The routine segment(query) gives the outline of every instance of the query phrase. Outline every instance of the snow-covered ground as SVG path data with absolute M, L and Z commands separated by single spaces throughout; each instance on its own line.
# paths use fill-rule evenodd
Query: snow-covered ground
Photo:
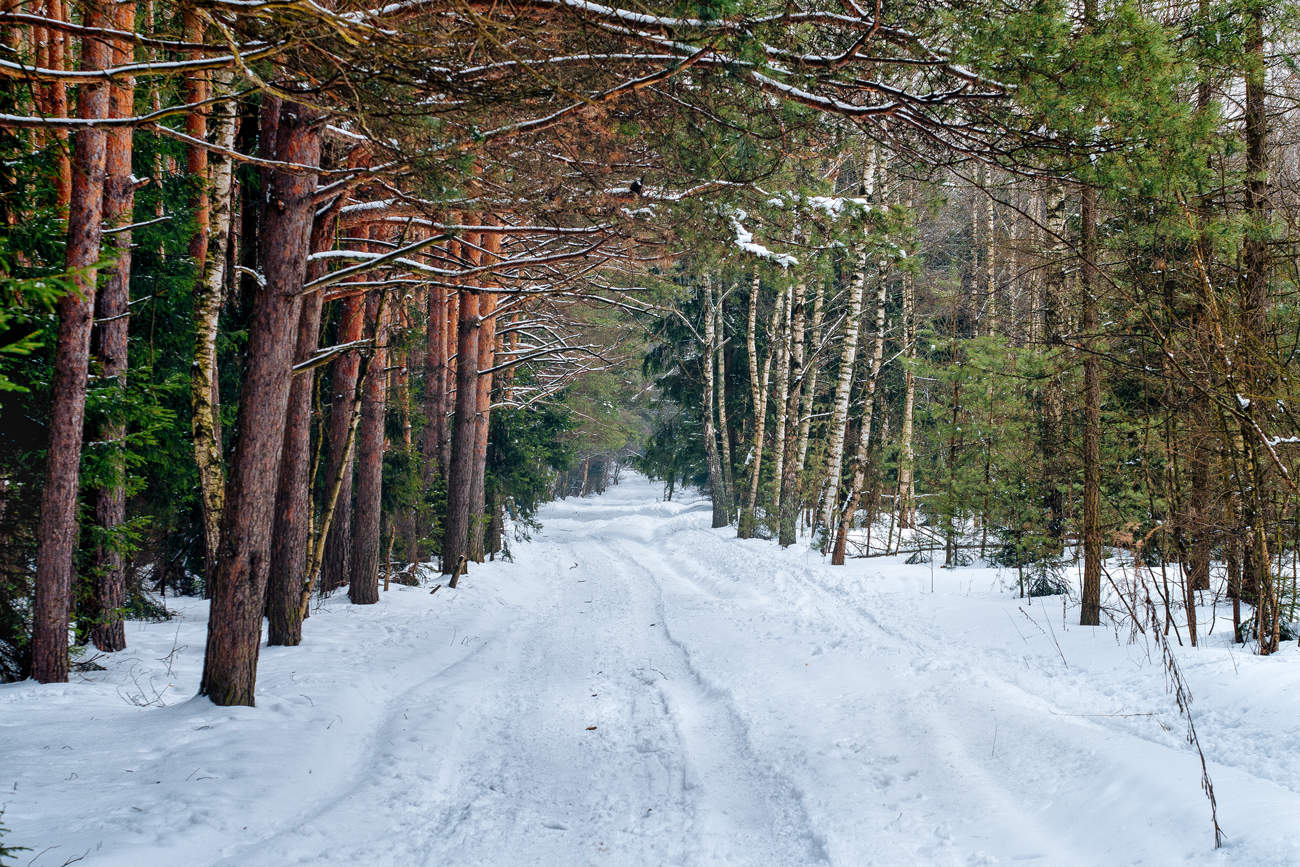
M 815 553 L 708 529 L 708 504 L 696 498 L 661 503 L 658 486 L 634 476 L 602 496 L 550 505 L 536 540 L 515 545 L 515 561 L 476 568 L 457 589 L 393 588 L 377 606 L 354 607 L 338 596 L 313 613 L 300 648 L 263 648 L 256 708 L 219 708 L 194 697 L 204 640 L 205 603 L 181 600 L 170 623 L 129 626 L 130 649 L 68 685 L 0 685 L 0 799 L 11 844 L 31 847 L 15 863 L 158 865 L 265 865 L 1052 864 L 1300 864 L 1300 655 L 1293 645 L 1267 660 L 1231 648 L 1222 625 L 1202 648 L 1179 650 L 1228 841 L 1214 853 L 1198 755 L 1184 742 L 1185 725 L 1168 695 L 1158 648 L 1125 630 L 1079 628 L 1059 597 L 1025 602 L 1007 590 L 1014 576 L 989 569 L 933 570 L 886 557 L 832 569 Z

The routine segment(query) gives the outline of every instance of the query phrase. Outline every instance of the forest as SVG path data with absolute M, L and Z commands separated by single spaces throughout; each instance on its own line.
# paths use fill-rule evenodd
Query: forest
M 133 649 L 134 624 L 166 623 L 171 605 L 202 604 L 200 698 L 219 707 L 256 705 L 261 655 L 331 639 L 333 605 L 374 606 L 401 588 L 432 588 L 432 605 L 546 538 L 545 509 L 652 478 L 668 508 L 703 493 L 715 533 L 806 554 L 845 573 L 877 562 L 1002 574 L 1007 599 L 1064 598 L 1070 625 L 1146 635 L 1167 661 L 1208 641 L 1260 657 L 1296 653 L 1300 624 L 1300 6 L 1289 0 L 798 0 L 681 0 L 605 5 L 584 0 L 5 0 L 0 22 L 0 683 L 87 681 Z

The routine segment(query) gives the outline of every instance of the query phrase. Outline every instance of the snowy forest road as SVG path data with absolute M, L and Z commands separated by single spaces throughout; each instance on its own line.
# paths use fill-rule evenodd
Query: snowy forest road
M 179 628 L 167 622 L 134 631 L 135 668 L 115 659 L 99 681 L 56 688 L 22 684 L 0 689 L 0 733 L 16 762 L 6 818 L 16 844 L 57 848 L 36 866 L 88 852 L 87 864 L 638 865 L 1299 863 L 1300 769 L 1293 738 L 1300 681 L 1295 661 L 1234 655 L 1226 644 L 1181 653 L 1229 842 L 1214 854 L 1198 759 L 1182 738 L 1185 724 L 1166 693 L 1158 651 L 1111 630 L 1072 627 L 1077 612 L 1058 599 L 1018 600 L 996 569 L 933 570 L 887 558 L 829 567 L 816 552 L 711 530 L 704 500 L 660 501 L 658 487 L 635 475 L 602 496 L 550 504 L 535 539 L 515 544 L 514 561 L 475 569 L 457 590 L 394 589 L 376 607 L 331 600 L 312 618 L 303 648 L 265 648 L 258 709 L 217 709 L 200 698 L 160 707 L 122 707 L 123 684 L 140 683 L 145 662 L 171 648 L 179 692 L 199 670 L 203 603 L 191 603 Z M 92 724 L 73 717 L 89 695 L 103 697 Z

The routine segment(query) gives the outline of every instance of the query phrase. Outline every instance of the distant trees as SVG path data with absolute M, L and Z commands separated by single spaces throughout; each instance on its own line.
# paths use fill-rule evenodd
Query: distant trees
M 981 79 L 1005 82 L 1012 97 L 970 111 L 982 117 L 970 139 L 876 118 L 841 138 L 820 137 L 818 171 L 773 173 L 762 181 L 763 199 L 733 190 L 733 207 L 745 210 L 747 241 L 716 231 L 685 266 L 679 281 L 693 287 L 703 271 L 722 284 L 754 287 L 729 317 L 735 330 L 715 338 L 743 349 L 727 412 L 745 442 L 735 470 L 752 483 L 740 499 L 738 533 L 748 537 L 768 526 L 783 545 L 794 541 L 788 521 L 794 514 L 837 564 L 851 553 L 898 551 L 904 527 L 922 548 L 943 548 L 946 566 L 964 562 L 963 548 L 1026 571 L 1059 572 L 1062 555 L 1079 557 L 1083 579 L 1080 619 L 1087 626 L 1103 621 L 1104 558 L 1121 549 L 1155 569 L 1148 591 L 1169 611 L 1167 626 L 1196 642 L 1195 604 L 1201 592 L 1227 593 L 1238 609 L 1238 636 L 1268 654 L 1295 618 L 1293 522 L 1297 514 L 1289 374 L 1296 333 L 1289 298 L 1295 287 L 1294 185 L 1276 160 L 1299 146 L 1289 74 L 1272 58 L 1295 40 L 1295 19 L 1274 5 L 1183 5 L 1160 17 L 1137 8 L 1037 6 L 970 30 L 960 52 Z M 772 190 L 795 190 L 808 202 L 865 188 L 873 150 L 880 155 L 875 201 L 892 206 L 893 217 L 841 223 L 827 243 L 798 244 Z M 690 367 L 654 363 L 659 384 L 680 406 L 674 429 L 699 437 Z M 811 422 L 807 467 L 790 467 L 790 425 Z M 793 315 L 824 286 L 824 334 Z M 654 472 L 689 476 L 690 452 L 665 465 L 652 453 L 644 464 Z M 801 340 L 821 378 L 791 361 Z M 818 381 L 806 407 L 789 392 Z M 798 263 L 768 255 L 790 249 Z M 689 288 L 679 307 L 695 309 Z

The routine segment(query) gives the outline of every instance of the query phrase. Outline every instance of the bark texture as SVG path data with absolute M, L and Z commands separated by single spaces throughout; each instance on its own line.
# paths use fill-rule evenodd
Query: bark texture
M 308 369 L 294 374 L 290 390 L 277 491 L 266 611 L 268 619 L 268 646 L 295 646 L 301 643 L 303 610 L 300 601 L 302 587 L 307 580 L 308 552 L 312 503 L 310 486 L 312 401 L 315 371 Z M 318 290 L 303 297 L 296 334 L 295 363 L 305 362 L 314 355 L 318 346 L 322 308 L 322 294 Z M 316 218 L 309 247 L 314 253 L 332 248 L 337 217 L 334 212 Z M 327 269 L 324 263 L 311 263 L 307 270 L 307 281 L 323 276 Z
M 870 443 L 872 432 L 876 389 L 883 363 L 886 314 L 887 284 L 882 274 L 878 284 L 875 310 L 873 346 L 869 369 L 863 389 L 863 407 L 858 437 L 852 464 L 851 478 L 837 526 L 831 560 L 832 565 L 844 565 L 847 545 L 847 536 L 850 530 L 863 493 L 870 461 Z
M 129 311 L 131 262 L 131 229 L 135 187 L 131 169 L 133 132 L 128 128 L 106 132 L 105 180 L 103 208 L 104 225 L 115 230 L 110 236 L 113 261 L 95 299 L 97 325 L 92 339 L 103 382 L 120 391 L 125 387 L 128 368 Z M 96 546 L 93 569 L 93 609 L 90 639 L 97 649 L 107 652 L 122 650 L 126 645 L 123 611 L 126 601 L 126 569 L 118 541 L 114 538 L 126 520 L 126 469 L 123 452 L 126 429 L 120 419 L 113 418 L 111 408 L 109 417 L 102 421 L 96 438 L 102 448 L 111 449 L 112 480 L 94 493 L 95 521 L 109 540 Z M 111 117 L 129 117 L 133 111 L 134 80 L 126 76 L 110 86 L 109 111 Z M 116 8 L 114 26 L 120 31 L 129 32 L 134 28 L 135 6 L 125 2 Z M 125 65 L 133 58 L 132 44 L 119 39 L 112 50 L 114 65 Z
M 219 394 L 216 343 L 227 272 L 227 261 L 232 212 L 233 166 L 231 159 L 218 151 L 212 157 L 211 222 L 212 236 L 195 292 L 195 358 L 191 373 L 192 432 L 199 483 L 206 556 L 205 578 L 209 583 L 214 576 L 224 498 L 225 478 L 219 422 Z M 229 150 L 234 148 L 238 126 L 237 105 L 228 99 L 218 103 L 214 111 L 216 144 Z M 223 70 L 217 74 L 216 86 L 220 95 L 230 94 L 232 74 Z
M 843 453 L 847 434 L 848 412 L 859 341 L 859 330 L 863 303 L 866 290 L 866 257 L 860 252 L 850 287 L 848 315 L 842 338 L 838 372 L 830 422 L 822 512 L 819 523 L 830 532 L 838 504 L 839 488 L 843 467 Z
M 714 416 L 716 380 L 715 347 L 717 336 L 715 332 L 714 295 L 711 279 L 706 275 L 703 279 L 703 324 L 704 328 L 702 358 L 704 386 L 702 407 L 703 431 L 712 507 L 712 527 L 716 528 L 726 526 L 730 520 L 728 496 L 720 462 Z
M 481 326 L 479 318 L 479 296 L 476 291 L 460 290 L 457 327 L 456 398 L 448 478 L 447 511 L 442 558 L 443 574 L 454 575 L 460 560 L 468 554 L 471 488 L 473 469 L 472 455 L 475 443 L 477 400 L 477 363 Z M 471 251 L 478 244 L 477 236 L 468 239 Z M 466 257 L 472 264 L 476 263 L 476 254 L 471 253 Z
M 285 338 L 296 331 L 309 250 L 317 179 L 315 173 L 268 170 L 266 180 L 268 203 L 261 240 L 264 283 L 255 294 L 249 330 L 249 348 L 241 392 L 238 434 L 224 510 L 200 693 L 219 705 L 253 705 L 270 551 L 270 538 L 296 341 Z M 272 159 L 308 165 L 319 165 L 321 137 L 315 113 L 301 105 L 269 96 L 263 105 L 266 155 Z
M 388 377 L 385 371 L 388 359 L 387 340 L 387 305 L 381 304 L 380 294 L 374 293 L 367 300 L 367 319 L 372 322 L 375 344 L 371 351 L 370 372 L 365 379 L 361 393 L 362 413 L 357 441 L 355 475 L 355 501 L 352 525 L 352 551 L 348 595 L 352 604 L 373 604 L 378 602 L 381 542 L 382 480 L 385 422 Z
M 51 397 L 49 446 L 40 508 L 33 622 L 33 678 L 44 683 L 68 681 L 68 636 L 74 557 L 78 536 L 77 503 L 90 344 L 96 291 L 96 265 L 100 255 L 105 157 L 105 132 L 85 127 L 74 135 L 66 265 L 73 274 L 73 290 L 60 299 Z M 87 119 L 107 117 L 109 102 L 108 83 L 83 84 L 77 96 L 77 115 Z M 102 40 L 84 40 L 80 68 L 89 70 L 105 68 L 111 60 L 110 46 Z M 87 4 L 85 26 L 102 27 L 110 23 L 102 2 L 96 0 Z
M 790 380 L 785 410 L 785 424 L 781 473 L 779 477 L 780 494 L 778 541 L 783 548 L 794 543 L 796 535 L 796 521 L 800 507 L 798 451 L 801 423 L 800 414 L 806 382 L 806 371 L 804 363 L 806 286 L 802 280 L 793 289 L 790 323 Z

